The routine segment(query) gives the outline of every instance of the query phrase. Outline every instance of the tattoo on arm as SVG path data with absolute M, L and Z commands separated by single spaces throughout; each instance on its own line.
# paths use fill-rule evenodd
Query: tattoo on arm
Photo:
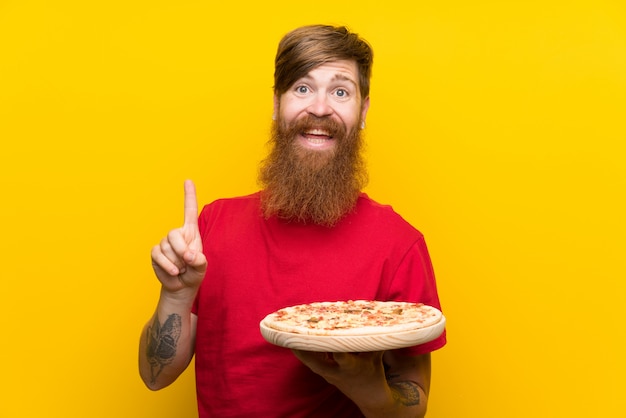
M 151 382 L 154 383 L 165 366 L 173 361 L 175 357 L 177 349 L 177 344 L 181 333 L 182 323 L 180 315 L 176 314 L 170 314 L 162 326 L 160 322 L 157 314 L 151 326 L 149 326 L 147 332 L 147 346 L 146 353 L 148 361 L 151 367 Z
M 419 386 L 415 383 L 411 381 L 403 381 L 399 382 L 389 383 L 390 388 L 391 387 L 393 396 L 395 401 L 405 406 L 410 406 L 419 405 L 421 400 L 420 397 Z
M 419 405 L 421 401 L 420 392 L 420 387 L 417 383 L 410 381 L 392 381 L 395 379 L 399 378 L 400 376 L 391 372 L 391 368 L 383 362 L 386 378 L 390 387 L 395 401 L 405 406 L 412 406 Z

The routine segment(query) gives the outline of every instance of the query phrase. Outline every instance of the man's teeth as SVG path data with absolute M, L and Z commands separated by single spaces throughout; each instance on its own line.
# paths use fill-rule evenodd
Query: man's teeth
M 307 133 L 305 134 L 312 135 L 321 136 L 325 136 L 330 137 L 330 133 L 324 130 L 318 129 L 314 129 L 310 131 L 305 132 Z
M 313 144 L 321 144 L 327 141 L 327 139 L 323 138 L 309 138 L 311 137 L 307 138 L 307 141 Z

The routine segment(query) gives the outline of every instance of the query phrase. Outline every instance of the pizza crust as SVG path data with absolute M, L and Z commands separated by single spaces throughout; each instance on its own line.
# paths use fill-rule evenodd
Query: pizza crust
M 440 310 L 428 305 L 409 302 L 356 300 L 354 301 L 317 302 L 286 307 L 266 316 L 262 322 L 267 327 L 279 331 L 297 334 L 324 336 L 361 336 L 398 333 L 429 327 L 440 322 L 443 316 Z

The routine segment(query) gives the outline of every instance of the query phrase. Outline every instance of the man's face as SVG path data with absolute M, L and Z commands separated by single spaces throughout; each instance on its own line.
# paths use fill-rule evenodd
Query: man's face
M 362 143 L 359 126 L 367 111 L 369 100 L 362 101 L 358 86 L 358 75 L 356 63 L 349 61 L 338 61 L 317 67 L 300 80 L 296 81 L 290 89 L 275 100 L 276 119 L 272 131 L 272 149 L 260 169 L 260 182 L 265 188 L 262 201 L 263 213 L 268 216 L 276 215 L 284 219 L 330 226 L 334 225 L 354 207 L 361 189 L 367 181 L 367 172 L 360 152 Z
M 359 124 L 364 121 L 369 105 L 369 97 L 362 101 L 359 86 L 359 76 L 356 62 L 349 60 L 340 60 L 320 65 L 312 70 L 305 76 L 294 83 L 290 89 L 274 100 L 274 109 L 278 120 L 284 127 L 293 126 L 306 119 L 310 122 L 301 124 L 300 130 L 296 132 L 295 145 L 304 151 L 308 150 L 333 153 L 337 145 L 333 124 L 343 127 L 347 135 L 360 128 Z

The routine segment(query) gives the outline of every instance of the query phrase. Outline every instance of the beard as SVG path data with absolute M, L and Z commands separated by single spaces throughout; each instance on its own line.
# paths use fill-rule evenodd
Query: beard
M 261 195 L 261 208 L 266 219 L 273 216 L 289 221 L 317 224 L 330 227 L 335 225 L 338 221 L 353 210 L 362 189 L 367 182 L 367 173 L 364 160 L 361 154 L 363 143 L 360 130 L 356 127 L 349 133 L 342 124 L 325 117 L 308 116 L 294 122 L 288 126 L 279 119 L 273 123 L 270 144 L 273 146 L 268 156 L 261 164 L 259 181 L 263 188 Z M 297 142 L 297 135 L 314 127 L 329 131 L 336 145 L 330 149 L 320 150 L 307 149 Z

